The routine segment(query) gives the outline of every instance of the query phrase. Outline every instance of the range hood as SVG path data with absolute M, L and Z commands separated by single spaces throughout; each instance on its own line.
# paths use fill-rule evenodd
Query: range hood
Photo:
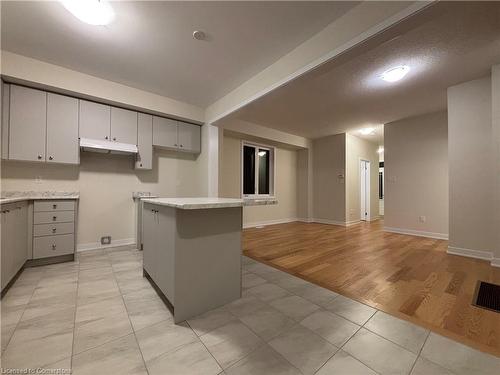
M 80 148 L 84 151 L 111 154 L 137 154 L 138 150 L 137 145 L 133 144 L 122 143 L 113 141 L 105 140 L 100 140 L 84 138 L 80 138 Z

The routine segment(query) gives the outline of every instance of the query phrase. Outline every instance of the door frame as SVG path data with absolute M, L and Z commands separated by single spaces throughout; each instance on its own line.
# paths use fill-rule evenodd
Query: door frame
M 370 207 L 371 202 L 370 198 L 371 188 L 370 182 L 371 170 L 371 162 L 363 158 L 359 158 L 359 163 L 360 189 L 359 193 L 360 201 L 360 221 L 370 221 L 371 216 Z M 363 211 L 363 199 L 365 206 Z M 365 182 L 363 185 L 363 181 Z

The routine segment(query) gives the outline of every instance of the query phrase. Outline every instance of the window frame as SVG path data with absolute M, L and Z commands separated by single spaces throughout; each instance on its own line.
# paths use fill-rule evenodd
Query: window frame
M 241 195 L 243 199 L 252 199 L 271 198 L 275 198 L 275 190 L 276 156 L 276 148 L 273 146 L 257 143 L 256 142 L 242 141 L 240 149 L 241 159 L 240 165 L 241 167 L 241 184 Z M 259 172 L 258 153 L 259 149 L 261 149 L 269 151 L 269 194 L 260 194 L 256 193 L 252 194 L 244 194 L 244 146 L 252 147 L 256 150 L 254 151 L 255 155 L 255 176 L 254 180 L 255 186 L 255 192 L 258 192 L 259 180 Z

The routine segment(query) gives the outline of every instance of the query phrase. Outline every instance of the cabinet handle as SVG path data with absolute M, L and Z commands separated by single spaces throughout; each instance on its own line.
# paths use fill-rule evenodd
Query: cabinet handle
M 180 147 L 182 148 L 183 146 L 181 143 Z
M 179 145 L 175 144 L 173 145 L 176 147 Z
M 57 208 L 57 204 L 53 204 L 53 209 L 56 209 Z
M 52 250 L 56 250 L 56 245 L 54 244 L 52 244 Z
M 56 233 L 56 228 L 52 228 L 52 233 Z
M 43 158 L 41 157 L 43 156 L 39 155 L 37 156 L 38 160 L 41 160 Z
M 53 157 L 51 156 L 49 156 L 49 160 L 53 160 Z
M 57 220 L 57 216 L 53 216 L 52 218 L 54 222 L 55 221 Z
M 105 136 L 105 139 L 108 140 L 108 136 Z
M 116 141 L 116 137 L 113 137 L 113 141 Z

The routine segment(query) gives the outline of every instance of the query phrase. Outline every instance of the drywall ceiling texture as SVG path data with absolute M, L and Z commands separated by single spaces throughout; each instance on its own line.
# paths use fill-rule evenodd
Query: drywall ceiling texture
M 364 127 L 382 124 L 413 116 L 446 109 L 446 90 L 450 86 L 488 74 L 492 65 L 500 61 L 500 2 L 442 2 L 375 37 L 359 46 L 246 106 L 233 114 L 234 117 L 305 137 L 313 138 L 355 130 Z M 402 64 L 410 65 L 411 71 L 404 80 L 391 84 L 383 81 L 380 76 L 386 69 Z
M 370 162 L 370 214 L 369 221 L 379 218 L 379 186 L 378 182 L 379 170 L 379 156 L 377 152 L 378 146 L 374 143 L 346 133 L 346 175 L 345 179 L 346 187 L 346 223 L 349 224 L 355 223 L 361 220 L 361 197 L 360 174 L 360 160 L 366 160 Z
M 491 78 L 490 75 L 484 78 L 448 88 L 448 131 L 449 179 L 449 245 L 450 251 L 461 254 L 491 259 L 498 229 L 494 224 L 494 199 L 495 175 L 493 171 L 494 156 L 492 141 L 492 95 Z M 388 148 L 386 158 L 390 152 Z
M 386 230 L 420 234 L 426 236 L 441 238 L 448 238 L 448 203 L 449 199 L 448 172 L 448 120 L 446 110 L 440 112 L 414 117 L 390 123 L 385 125 L 385 159 L 384 163 L 385 181 L 384 212 L 384 223 Z M 425 222 L 421 222 L 420 216 L 425 216 Z
M 359 2 L 215 2 L 117 1 L 111 2 L 116 14 L 115 20 L 107 27 L 97 27 L 84 24 L 68 13 L 58 1 L 3 1 L 1 5 L 2 49 L 51 63 L 199 106 L 205 107 L 230 91 L 278 59 L 354 7 Z M 196 29 L 205 31 L 208 39 L 201 41 L 193 39 L 192 34 Z

